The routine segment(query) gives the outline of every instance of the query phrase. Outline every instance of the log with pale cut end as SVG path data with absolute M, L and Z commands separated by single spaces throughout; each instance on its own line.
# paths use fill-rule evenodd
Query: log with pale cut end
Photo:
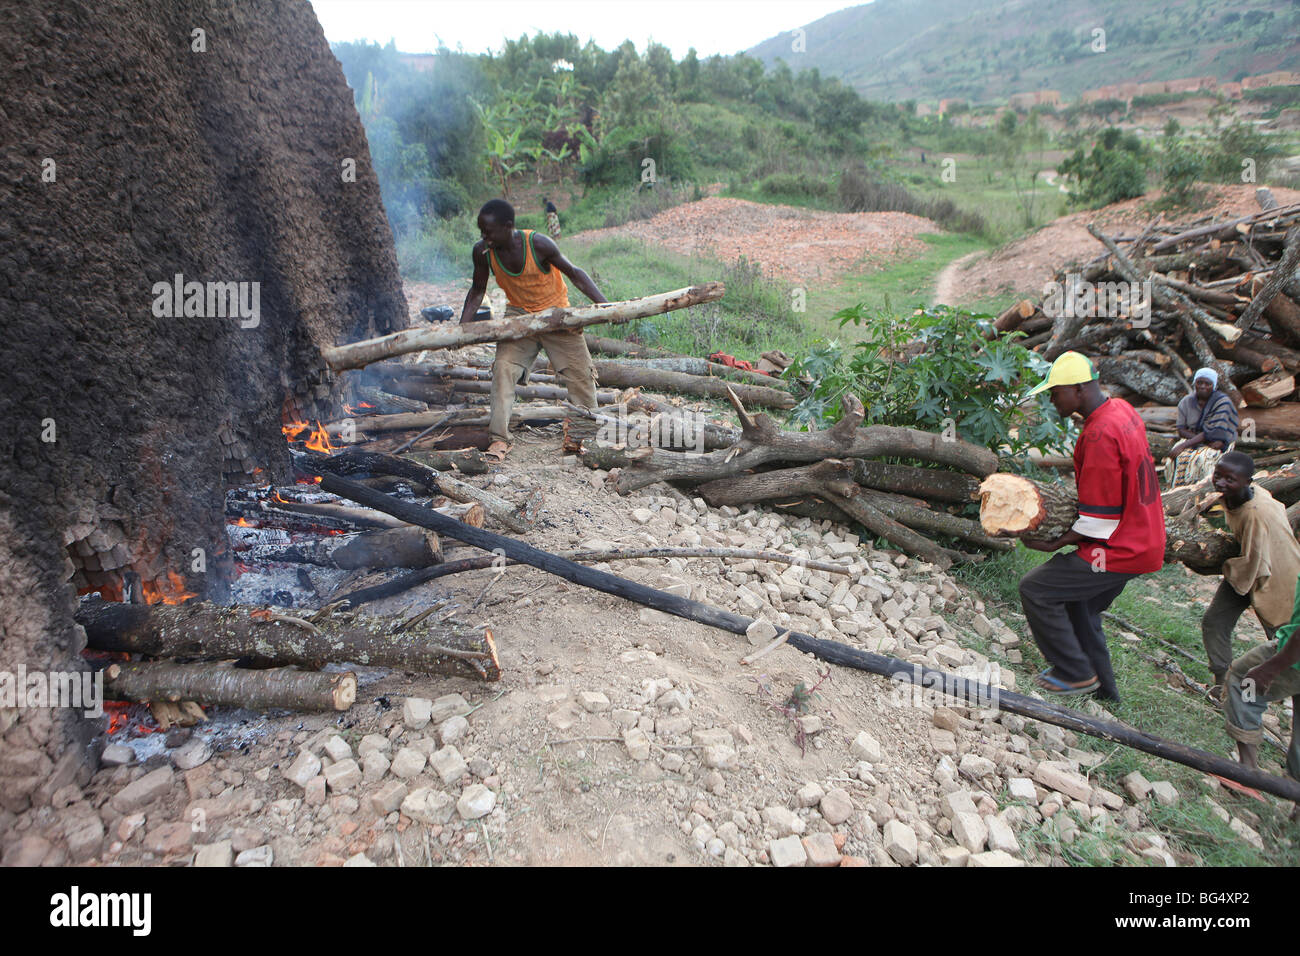
M 105 671 L 105 692 L 110 699 L 136 701 L 194 701 L 204 704 L 240 707 L 257 710 L 280 709 L 307 711 L 345 711 L 356 701 L 357 677 L 353 672 L 323 673 L 284 668 L 258 670 L 237 668 L 227 664 L 178 664 L 167 662 L 126 662 L 111 664 Z
M 457 624 L 420 622 L 404 628 L 408 615 L 379 617 L 337 610 L 304 621 L 295 610 L 240 606 L 226 607 L 195 600 L 176 605 L 140 605 L 93 600 L 83 602 L 75 617 L 87 634 L 87 646 L 99 650 L 147 654 L 160 657 L 224 660 L 246 657 L 267 664 L 297 664 L 317 668 L 329 661 L 391 667 L 413 672 L 449 675 L 489 681 L 499 680 L 502 672 L 491 632 Z
M 1065 533 L 1077 520 L 1077 501 L 1072 487 L 1042 484 L 1017 475 L 999 473 L 988 476 L 980 485 L 980 523 L 989 535 L 1013 536 L 1038 540 L 1051 540 Z
M 1267 408 L 1276 406 L 1295 391 L 1295 377 L 1282 371 L 1274 371 L 1241 386 L 1241 391 L 1249 406 L 1254 407 Z

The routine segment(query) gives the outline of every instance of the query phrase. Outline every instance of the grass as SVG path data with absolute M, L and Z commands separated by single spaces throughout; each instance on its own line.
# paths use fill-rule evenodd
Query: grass
M 593 330 L 596 334 L 635 339 L 650 345 L 689 355 L 704 355 L 719 350 L 754 360 L 761 352 L 777 348 L 792 354 L 803 352 L 827 329 L 792 310 L 790 292 L 781 284 L 764 276 L 757 265 L 741 261 L 731 264 L 704 257 L 681 255 L 640 240 L 622 237 L 590 243 L 569 243 L 570 257 L 587 271 L 610 300 L 632 298 L 717 279 L 726 283 L 727 293 L 720 301 L 618 326 L 603 326 Z
M 829 319 L 839 310 L 863 303 L 875 308 L 889 308 L 900 312 L 931 304 L 938 275 L 948 263 L 964 255 L 990 248 L 988 241 L 977 237 L 947 233 L 921 234 L 918 238 L 926 244 L 926 250 L 914 258 L 892 262 L 878 268 L 866 265 L 859 271 L 845 276 L 823 288 L 808 290 L 808 310 Z M 828 322 L 830 329 L 839 334 L 834 324 Z
M 1290 805 L 1269 796 L 1266 805 L 1221 789 L 1212 798 L 1234 815 L 1243 808 L 1257 814 L 1267 850 L 1261 854 L 1236 836 L 1203 799 L 1208 792 L 1201 772 L 1102 740 L 1080 735 L 1076 747 L 1107 755 L 1107 761 L 1092 773 L 1111 791 L 1122 792 L 1121 778 L 1136 769 L 1150 780 L 1169 780 L 1181 795 L 1173 808 L 1151 804 L 1146 810 L 1150 826 L 1174 846 L 1193 855 L 1205 866 L 1271 866 L 1300 864 L 1300 849 L 1293 840 L 1296 830 L 1287 820 Z M 1138 655 L 1133 644 L 1116 636 L 1122 626 L 1107 621 L 1112 659 L 1123 702 L 1106 706 L 1111 716 L 1132 726 L 1222 756 L 1234 756 L 1235 750 L 1223 729 L 1221 715 L 1206 702 L 1168 686 L 1165 672 Z M 1204 600 L 1181 565 L 1170 565 L 1158 572 L 1132 580 L 1110 610 L 1130 624 L 1157 635 L 1202 658 L 1200 623 Z M 1023 664 L 1012 666 L 1022 687 L 1045 665 L 1019 615 L 1018 581 L 1025 573 L 1049 558 L 1047 554 L 1019 548 L 980 564 L 961 566 L 956 576 L 985 597 L 990 615 L 999 615 L 1022 636 Z M 1280 749 L 1266 745 L 1261 751 L 1261 767 L 1275 774 L 1286 774 Z M 1208 667 L 1177 657 L 1178 664 L 1193 680 L 1208 681 Z M 1089 853 L 1071 847 L 1079 863 L 1099 862 Z M 1145 639 L 1139 646 L 1147 655 L 1158 655 L 1162 649 Z

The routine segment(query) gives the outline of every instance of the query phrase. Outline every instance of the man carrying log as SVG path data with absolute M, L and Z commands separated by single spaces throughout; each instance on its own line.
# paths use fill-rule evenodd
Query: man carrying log
M 1238 412 L 1229 396 L 1217 389 L 1218 372 L 1206 366 L 1198 370 L 1193 377 L 1194 392 L 1181 400 L 1177 407 L 1176 429 L 1183 440 L 1173 446 L 1166 466 L 1170 489 L 1198 483 L 1211 474 L 1223 451 L 1236 441 L 1239 423 Z
M 595 304 L 608 301 L 587 274 L 564 257 L 553 240 L 532 230 L 514 229 L 515 209 L 505 200 L 494 199 L 484 204 L 477 218 L 482 239 L 472 249 L 473 277 L 460 320 L 464 324 L 475 314 L 485 294 L 489 270 L 507 296 L 507 317 L 569 306 L 565 275 Z M 524 384 L 540 349 L 545 348 L 558 379 L 567 387 L 570 401 L 581 407 L 596 409 L 597 376 L 581 329 L 541 333 L 527 338 L 498 342 L 492 370 L 488 457 L 502 462 L 510 450 L 509 421 L 517 384 Z
M 1064 696 L 1093 694 L 1118 702 L 1119 696 L 1100 618 L 1132 577 L 1161 569 L 1165 547 L 1165 525 L 1157 478 L 1141 418 L 1127 402 L 1105 395 L 1089 358 L 1069 350 L 1054 361 L 1047 379 L 1029 394 L 1050 390 L 1051 403 L 1063 418 L 1079 412 L 1085 420 L 1073 454 L 1079 502 L 1078 518 L 1070 529 L 1052 541 L 1024 540 L 1028 547 L 1049 553 L 1077 543 L 1077 551 L 1056 555 L 1024 576 L 1019 586 L 1024 612 L 1037 646 L 1051 666 L 1038 675 L 1039 686 L 1049 693 Z
M 1234 627 L 1245 609 L 1252 606 L 1268 640 L 1272 640 L 1276 629 L 1290 620 L 1300 568 L 1300 546 L 1291 530 L 1284 505 L 1274 499 L 1266 488 L 1252 483 L 1254 464 L 1250 457 L 1240 452 L 1229 452 L 1217 463 L 1213 475 L 1214 488 L 1222 495 L 1228 526 L 1240 544 L 1241 554 L 1223 563 L 1223 578 L 1202 621 L 1203 641 L 1215 682 L 1210 694 L 1216 702 L 1221 701 L 1226 674 L 1232 662 L 1231 641 Z

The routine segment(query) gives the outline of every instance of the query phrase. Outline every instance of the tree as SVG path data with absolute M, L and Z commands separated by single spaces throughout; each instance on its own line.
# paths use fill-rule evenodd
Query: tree
M 1143 195 L 1145 188 L 1145 172 L 1147 159 L 1140 139 L 1134 133 L 1125 133 L 1118 128 L 1108 127 L 1100 136 L 1089 154 L 1079 147 L 1069 159 L 1060 164 L 1059 171 L 1075 185 L 1070 194 L 1072 203 L 1096 207 Z

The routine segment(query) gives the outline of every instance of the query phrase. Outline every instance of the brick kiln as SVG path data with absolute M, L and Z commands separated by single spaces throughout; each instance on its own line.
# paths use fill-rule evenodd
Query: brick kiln
M 290 480 L 289 457 L 281 427 L 284 420 L 335 417 L 341 406 L 338 381 L 320 358 L 320 347 L 402 329 L 406 313 L 391 238 L 353 96 L 307 1 L 108 0 L 90 5 L 67 0 L 41 5 L 11 4 L 0 10 L 0 108 L 7 130 L 0 198 L 0 313 L 6 345 L 0 413 L 0 672 L 77 669 L 85 637 L 73 620 L 78 595 L 92 590 L 119 601 L 133 581 L 148 602 L 198 594 L 220 598 L 230 574 L 222 508 L 229 483 Z M 95 758 L 85 747 L 96 727 L 67 710 L 4 707 L 0 709 L 0 833 L 29 807 L 49 804 L 56 789 L 89 775 Z M 355 160 L 355 179 L 344 176 L 346 160 Z

